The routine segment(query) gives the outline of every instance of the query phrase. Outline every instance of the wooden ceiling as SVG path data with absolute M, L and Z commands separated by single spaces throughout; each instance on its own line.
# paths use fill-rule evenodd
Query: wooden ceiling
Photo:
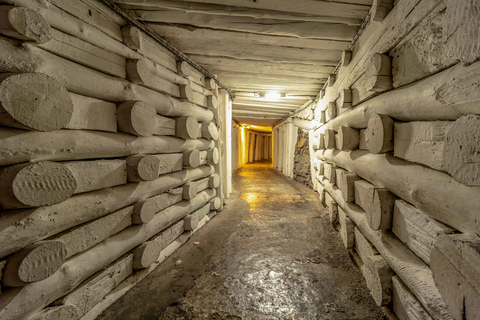
M 137 14 L 140 20 L 148 23 L 151 27 L 175 46 L 228 85 L 236 96 L 233 105 L 233 118 L 240 123 L 268 126 L 272 125 L 316 96 L 341 58 L 341 51 L 347 48 L 369 10 L 373 0 L 184 0 L 115 0 L 121 7 Z M 286 97 L 271 97 L 280 94 Z

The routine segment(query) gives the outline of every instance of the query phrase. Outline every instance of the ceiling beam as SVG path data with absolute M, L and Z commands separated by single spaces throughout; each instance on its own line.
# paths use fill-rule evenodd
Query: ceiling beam
M 285 12 L 268 9 L 244 8 L 236 6 L 213 4 L 195 3 L 183 1 L 159 0 L 155 0 L 155 3 L 150 2 L 146 4 L 133 4 L 122 5 L 122 8 L 130 10 L 153 10 L 164 9 L 177 10 L 214 15 L 242 17 L 249 17 L 259 19 L 274 19 L 296 21 L 328 22 L 335 23 L 340 23 L 350 25 L 359 25 L 362 23 L 362 19 L 358 18 L 347 18 L 339 16 L 331 16 L 317 15 L 289 12 Z
M 140 20 L 148 22 L 155 22 L 190 25 L 200 27 L 215 29 L 238 31 L 249 33 L 254 33 L 285 36 L 292 36 L 302 38 L 340 40 L 351 40 L 357 31 L 358 27 L 332 23 L 318 22 L 306 22 L 294 21 L 290 22 L 283 20 L 263 19 L 259 19 L 244 17 L 227 17 L 185 12 L 172 10 L 158 11 L 153 12 L 149 11 L 139 11 L 137 10 L 133 12 L 137 14 Z M 153 28 L 154 24 L 149 24 Z
M 269 10 L 273 8 L 277 11 L 295 13 L 300 13 L 313 15 L 332 16 L 354 18 L 358 18 L 363 19 L 367 14 L 372 1 L 370 0 L 347 0 L 351 3 L 342 3 L 330 1 L 293 0 L 264 0 L 260 1 L 242 0 L 238 0 L 234 3 L 239 7 L 258 9 L 264 9 Z M 156 0 L 114 0 L 116 3 L 131 4 L 155 5 Z M 186 2 L 210 4 L 225 5 L 225 0 L 190 0 Z
M 345 41 L 313 39 L 304 39 L 296 37 L 278 36 L 250 33 L 245 33 L 237 31 L 220 30 L 195 27 L 186 27 L 182 25 L 169 25 L 155 24 L 155 30 L 162 36 L 169 39 L 176 39 L 183 42 L 187 40 L 199 39 L 212 40 L 223 42 L 227 39 L 234 39 L 236 43 L 241 43 L 246 45 L 255 44 L 262 44 L 274 46 L 283 46 L 307 48 L 312 49 L 335 50 L 344 50 L 348 48 L 351 40 Z

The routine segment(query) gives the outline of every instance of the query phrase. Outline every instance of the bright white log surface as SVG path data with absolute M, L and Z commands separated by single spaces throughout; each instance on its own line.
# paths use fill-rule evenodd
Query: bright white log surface
M 383 114 L 400 121 L 422 121 L 455 120 L 464 115 L 473 114 L 480 114 L 478 107 L 480 96 L 478 85 L 475 80 L 480 76 L 480 61 L 466 67 L 458 65 L 429 77 L 406 86 L 401 87 L 373 98 L 344 113 L 327 124 L 324 130 L 329 129 L 337 130 L 341 125 L 359 129 L 366 128 L 369 118 L 375 114 Z
M 355 204 L 344 202 L 340 190 L 325 180 L 323 180 L 324 187 L 334 198 L 356 225 L 361 232 L 375 247 L 393 270 L 406 284 L 434 319 L 453 319 L 450 315 L 448 310 L 434 282 L 431 269 L 419 258 L 392 234 L 373 230 L 369 227 L 363 210 Z
M 132 100 L 141 100 L 151 104 L 160 115 L 178 117 L 191 115 L 202 121 L 211 121 L 213 117 L 212 112 L 188 102 L 181 101 L 170 96 L 130 82 L 126 80 L 110 76 L 62 58 L 36 47 L 19 46 L 18 42 L 1 38 L 0 43 L 0 48 L 5 54 L 5 59 L 0 60 L 0 72 L 38 72 L 43 73 L 51 77 L 70 91 L 79 94 L 117 103 Z M 71 74 L 77 75 L 73 78 Z
M 431 316 L 426 311 L 405 284 L 401 280 L 398 276 L 393 276 L 392 279 L 393 289 L 392 296 L 393 310 L 398 318 L 401 320 L 415 320 L 419 319 L 426 320 L 433 320 Z
M 440 236 L 448 234 L 455 233 L 455 230 L 431 218 L 407 202 L 402 200 L 396 200 L 393 214 L 392 229 L 393 233 L 427 264 L 430 264 L 430 254 L 435 242 Z
M 32 129 L 42 131 L 50 131 L 60 129 L 66 126 L 72 118 L 73 108 L 73 104 L 67 91 L 63 86 L 52 78 L 46 75 L 38 73 L 24 73 L 16 74 L 6 73 L 0 75 L 0 125 L 9 126 L 24 129 Z
M 128 181 L 133 182 L 147 181 L 157 179 L 162 174 L 181 170 L 183 166 L 183 159 L 184 155 L 180 153 L 176 154 L 146 155 L 139 155 L 129 156 L 126 161 L 127 165 L 127 169 Z
M 478 302 L 480 301 L 480 254 L 479 250 L 480 242 L 480 238 L 476 236 L 471 236 L 467 234 L 459 234 L 457 235 L 446 235 L 439 238 L 432 249 L 430 263 L 432 270 L 435 283 L 442 295 L 454 318 L 459 320 L 466 319 L 477 319 L 480 312 L 480 306 Z
M 73 291 L 55 302 L 55 305 L 70 305 L 75 306 L 78 312 L 78 316 L 81 316 L 86 313 L 99 302 L 113 289 L 121 282 L 131 275 L 133 271 L 132 265 L 133 259 L 133 254 L 129 254 L 126 256 L 121 258 L 110 265 L 106 269 L 101 271 L 89 278 Z
M 10 37 L 26 41 L 32 41 L 41 44 L 50 41 L 52 37 L 52 29 L 46 20 L 36 11 L 28 8 L 22 7 L 6 6 L 2 5 L 0 8 L 0 33 Z
M 57 161 L 111 158 L 115 158 L 138 154 L 178 153 L 197 149 L 204 150 L 212 147 L 213 141 L 204 139 L 194 140 L 187 140 L 166 136 L 138 137 L 126 134 L 100 132 L 81 130 L 60 130 L 49 132 L 28 131 L 15 129 L 0 128 L 0 166 L 24 162 L 35 162 L 48 160 Z
M 182 185 L 188 181 L 207 177 L 213 173 L 213 168 L 209 166 L 203 166 L 195 169 L 185 170 L 164 175 L 159 179 L 137 183 L 131 183 L 124 185 L 76 195 L 56 205 L 41 207 L 31 210 L 6 211 L 0 218 L 0 224 L 3 228 L 0 232 L 0 242 L 6 244 L 0 248 L 0 256 L 5 256 L 38 241 L 73 227 L 81 223 L 87 222 L 130 205 L 142 199 L 156 195 Z M 54 222 L 47 218 L 56 212 Z
M 94 130 L 112 132 L 117 132 L 117 106 L 113 103 L 71 93 L 69 94 L 73 104 L 73 112 L 70 121 L 64 128 L 69 129 L 79 129 Z
M 133 226 L 109 238 L 85 252 L 69 260 L 53 275 L 43 281 L 27 285 L 19 290 L 12 289 L 0 295 L 1 317 L 6 320 L 23 319 L 33 314 L 74 289 L 86 279 L 107 266 L 124 254 L 191 212 L 197 208 L 203 206 L 215 196 L 215 190 L 209 188 L 190 201 L 184 201 L 168 208 L 158 214 L 147 224 L 139 226 Z
M 35 164 L 26 163 L 7 167 L 3 167 L 0 171 L 0 190 L 1 194 L 0 201 L 0 206 L 4 209 L 11 209 L 52 205 L 63 201 L 67 199 L 74 193 L 78 186 L 75 178 L 72 172 L 64 165 L 54 162 L 45 161 Z
M 447 174 L 386 155 L 376 155 L 360 150 L 349 152 L 327 150 L 326 152 L 317 151 L 316 154 L 318 158 L 334 163 L 355 173 L 361 177 L 375 183 L 379 187 L 385 187 L 397 196 L 414 205 L 430 217 L 458 230 L 469 233 L 480 233 L 480 222 L 478 218 L 478 213 L 480 209 L 480 202 L 471 200 L 480 198 L 480 187 L 467 187 L 457 182 Z M 450 206 L 444 206 L 447 202 Z

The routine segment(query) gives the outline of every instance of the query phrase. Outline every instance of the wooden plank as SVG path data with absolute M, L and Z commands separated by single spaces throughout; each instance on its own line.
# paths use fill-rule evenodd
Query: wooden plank
M 188 24 L 199 27 L 253 33 L 315 39 L 326 39 L 348 41 L 356 34 L 357 26 L 351 26 L 340 24 L 320 22 L 304 22 L 294 21 L 290 24 L 283 20 L 264 19 L 260 20 L 254 18 L 242 17 L 227 17 L 217 16 L 213 20 L 211 15 L 195 13 L 187 13 L 179 11 L 164 10 L 155 12 L 151 15 L 149 11 L 135 11 L 141 20 L 151 22 L 159 22 L 173 24 Z
M 38 46 L 50 52 L 91 68 L 117 77 L 124 78 L 126 77 L 126 59 L 116 54 L 95 46 L 87 42 L 57 30 L 52 28 L 52 40 Z
M 277 11 L 297 13 L 314 14 L 318 12 L 326 16 L 334 16 L 358 18 L 363 19 L 366 15 L 368 13 L 369 5 L 364 5 L 369 1 L 360 1 L 363 5 L 332 2 L 325 3 L 302 0 L 293 3 L 288 0 L 267 0 L 260 3 L 253 3 L 247 0 L 242 0 L 236 3 L 236 6 L 240 7 L 260 9 L 271 10 L 273 7 Z M 199 3 L 203 3 L 224 5 L 226 3 L 221 0 L 190 0 L 187 2 Z M 136 4 L 140 2 L 138 0 L 116 0 L 117 3 L 130 4 Z M 139 3 L 144 4 L 142 5 L 150 4 L 155 5 L 155 0 L 143 0 Z
M 443 235 L 455 233 L 455 229 L 449 227 L 431 218 L 407 202 L 402 200 L 396 200 L 394 210 L 392 225 L 392 229 L 393 233 L 427 264 L 430 264 L 430 254 L 436 240 Z
M 77 308 L 79 316 L 84 315 L 98 303 L 120 283 L 133 273 L 133 254 L 128 254 L 110 265 L 104 270 L 99 272 L 83 282 L 80 286 L 66 296 L 55 302 L 56 305 L 73 305 Z

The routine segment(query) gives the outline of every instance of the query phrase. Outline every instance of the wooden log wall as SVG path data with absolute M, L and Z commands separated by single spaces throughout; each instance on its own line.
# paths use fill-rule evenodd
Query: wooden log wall
M 0 49 L 0 204 L 0 264 L 1 270 L 0 319 L 93 319 L 160 264 L 222 208 L 221 141 L 221 117 L 218 102 L 227 93 L 218 91 L 215 81 L 206 78 L 160 45 L 99 2 L 91 0 L 51 0 L 47 1 L 1 0 Z
M 379 1 L 372 8 L 372 19 L 352 51 L 345 52 L 339 69 L 317 104 L 310 134 L 311 140 L 313 184 L 321 200 L 328 206 L 332 223 L 352 255 L 356 257 L 376 303 L 386 308 L 399 319 L 444 319 L 467 320 L 479 319 L 480 311 L 480 178 L 479 156 L 480 152 L 480 55 L 478 48 L 480 42 L 478 12 L 480 5 L 476 0 L 407 1 Z M 382 13 L 376 12 L 377 8 L 384 8 Z

